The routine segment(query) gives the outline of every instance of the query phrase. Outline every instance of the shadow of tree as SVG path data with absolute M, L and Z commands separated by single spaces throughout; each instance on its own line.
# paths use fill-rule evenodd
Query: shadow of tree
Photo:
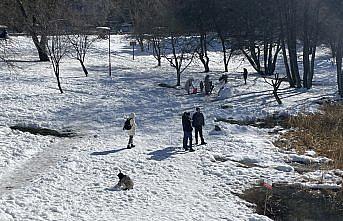
M 121 148 L 121 149 L 107 150 L 109 151 L 94 152 L 89 155 L 98 156 L 112 154 L 119 152 L 123 150 L 125 150 L 128 148 Z

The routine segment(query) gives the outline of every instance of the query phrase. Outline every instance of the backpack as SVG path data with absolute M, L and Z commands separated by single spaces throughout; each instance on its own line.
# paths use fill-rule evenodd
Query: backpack
M 125 119 L 127 120 L 125 121 L 123 129 L 126 130 L 130 130 L 132 127 L 130 122 L 131 118 L 127 118 L 129 119 Z

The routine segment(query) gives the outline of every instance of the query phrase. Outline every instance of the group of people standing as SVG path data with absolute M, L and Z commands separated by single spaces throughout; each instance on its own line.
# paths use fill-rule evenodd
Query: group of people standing
M 195 113 L 191 116 L 190 112 L 185 112 L 182 116 L 182 123 L 184 135 L 183 138 L 183 147 L 185 150 L 194 151 L 192 144 L 193 138 L 192 140 L 192 135 L 193 127 L 195 130 L 195 144 L 198 145 L 199 138 L 200 136 L 200 144 L 203 145 L 207 143 L 204 141 L 202 128 L 205 126 L 205 121 L 204 116 L 201 112 L 199 107 L 197 107 Z M 135 117 L 136 117 L 135 113 L 131 113 L 124 124 L 123 129 L 123 130 L 127 130 L 129 137 L 127 148 L 130 149 L 134 147 L 133 140 L 136 130 L 137 126 L 135 121 Z
M 203 82 L 201 79 L 199 86 L 200 90 L 200 92 L 203 94 L 208 95 L 212 94 L 212 92 L 214 88 L 213 82 L 210 79 L 210 75 L 206 75 Z M 198 93 L 198 92 L 197 88 L 193 85 L 194 79 L 195 78 L 191 77 L 185 83 L 184 89 L 186 90 L 187 94 L 194 94 Z M 224 88 L 228 81 L 228 76 L 227 74 L 223 74 L 219 79 L 220 85 L 219 93 L 222 88 Z M 243 74 L 244 84 L 248 84 L 247 83 L 248 72 L 246 68 L 243 69 Z
M 200 92 L 206 94 L 204 95 L 209 95 L 211 94 L 214 87 L 214 86 L 211 80 L 209 75 L 206 75 L 204 81 L 200 81 L 199 88 L 200 88 Z M 189 94 L 194 94 L 198 93 L 198 92 L 197 88 L 193 85 L 194 80 L 195 79 L 191 77 L 185 82 L 185 86 L 184 87 L 188 95 Z
M 184 135 L 183 138 L 183 147 L 186 151 L 188 150 L 192 152 L 196 150 L 193 149 L 192 142 L 192 136 L 193 126 L 195 130 L 195 144 L 198 145 L 198 139 L 200 135 L 201 143 L 199 144 L 203 145 L 207 143 L 204 141 L 202 129 L 205 124 L 205 121 L 204 116 L 201 112 L 199 107 L 197 107 L 195 113 L 191 116 L 190 112 L 185 112 L 182 116 L 182 123 Z

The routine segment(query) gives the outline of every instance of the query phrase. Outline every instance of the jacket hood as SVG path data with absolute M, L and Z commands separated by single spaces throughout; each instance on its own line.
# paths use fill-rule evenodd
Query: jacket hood
M 117 175 L 120 180 L 124 177 L 124 174 L 120 172 L 118 175 Z

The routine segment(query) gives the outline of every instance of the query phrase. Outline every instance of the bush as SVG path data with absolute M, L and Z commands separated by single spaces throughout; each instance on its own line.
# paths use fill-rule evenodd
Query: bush
M 279 140 L 275 142 L 277 146 L 279 146 L 290 149 L 295 149 L 299 152 L 302 153 L 309 149 L 315 150 L 318 154 L 334 160 L 334 167 L 337 168 L 343 169 L 343 104 L 326 104 L 320 107 L 320 112 L 315 114 L 301 115 L 289 118 L 288 125 L 297 130 L 290 131 L 282 135 Z

